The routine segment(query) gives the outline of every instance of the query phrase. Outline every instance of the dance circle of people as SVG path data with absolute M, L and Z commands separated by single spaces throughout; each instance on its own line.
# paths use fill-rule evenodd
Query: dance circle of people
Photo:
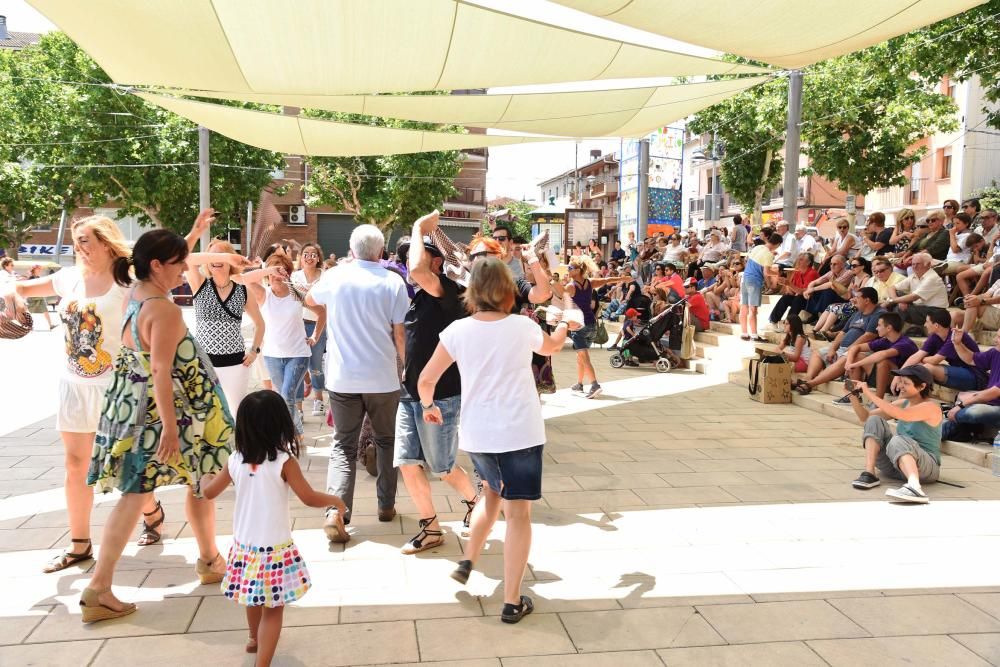
M 162 228 L 144 233 L 130 249 L 114 221 L 98 216 L 78 220 L 71 228 L 77 264 L 46 277 L 2 283 L 0 297 L 16 311 L 28 299 L 57 297 L 65 329 L 66 364 L 59 381 L 57 424 L 65 449 L 65 491 L 70 542 L 65 551 L 43 566 L 46 573 L 97 560 L 79 603 L 84 624 L 130 615 L 137 607 L 111 592 L 117 564 L 137 523 L 142 520 L 139 546 L 159 543 L 166 512 L 153 495 L 158 487 L 185 485 L 185 511 L 199 549 L 194 573 L 202 584 L 219 584 L 225 597 L 246 607 L 249 636 L 246 648 L 262 666 L 270 663 L 278 644 L 284 606 L 304 596 L 311 584 L 305 559 L 290 535 L 289 489 L 306 505 L 325 509 L 324 532 L 334 544 L 350 541 L 359 443 L 365 423 L 375 444 L 378 520 L 391 521 L 396 517 L 397 468 L 419 514 L 419 531 L 401 549 L 407 555 L 441 546 L 445 537 L 432 497 L 428 474 L 444 479 L 466 505 L 464 553 L 450 576 L 465 585 L 501 512 L 505 518 L 503 623 L 518 623 L 534 606 L 520 590 L 531 546 L 531 502 L 540 499 L 545 431 L 539 394 L 553 390 L 550 359 L 571 336 L 577 356 L 579 394 L 594 397 L 601 389 L 586 351 L 594 339 L 593 289 L 627 280 L 599 276 L 591 258 L 574 258 L 564 279 L 546 233 L 527 244 L 515 244 L 509 229 L 498 226 L 492 237 L 478 235 L 466 246 L 454 243 L 439 229 L 437 211 L 418 219 L 389 262 L 382 231 L 371 225 L 357 225 L 350 238 L 351 256 L 324 267 L 318 244 L 302 246 L 297 271 L 287 248 L 278 243 L 256 262 L 240 256 L 227 241 L 214 240 L 204 252 L 194 252 L 195 242 L 214 222 L 214 210 L 202 210 L 186 238 Z M 311 390 L 313 416 L 329 411 L 334 431 L 325 492 L 312 489 L 300 466 L 304 409 Z M 216 549 L 215 498 L 234 485 L 233 541 L 226 558 Z M 94 490 L 121 492 L 95 550 L 89 530 Z M 196 328 L 192 336 L 170 294 L 186 280 L 192 289 Z M 263 364 L 271 388 L 248 393 L 256 365 Z M 456 462 L 459 448 L 470 456 L 482 486 Z M 245 314 L 254 326 L 249 346 L 241 328 Z

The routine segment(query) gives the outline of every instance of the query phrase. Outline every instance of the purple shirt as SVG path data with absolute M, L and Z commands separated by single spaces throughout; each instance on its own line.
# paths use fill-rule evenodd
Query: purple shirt
M 909 338 L 905 336 L 901 336 L 893 343 L 888 338 L 882 337 L 876 338 L 868 343 L 869 349 L 873 352 L 877 352 L 892 349 L 896 350 L 897 354 L 895 360 L 897 366 L 902 366 L 903 362 L 918 351 L 916 344 Z
M 946 340 L 942 340 L 937 334 L 931 334 L 927 339 L 921 349 L 929 356 L 939 355 L 943 356 L 950 366 L 969 368 L 969 364 L 962 360 L 955 350 L 953 343 L 950 335 Z M 968 333 L 964 333 L 962 339 L 964 346 L 975 353 L 979 353 L 980 349 L 976 342 Z
M 985 351 L 978 352 L 974 354 L 974 363 L 977 368 L 989 371 L 989 375 L 986 388 L 1000 386 L 1000 351 L 995 348 L 991 348 Z M 990 405 L 1000 405 L 1000 398 L 989 402 Z

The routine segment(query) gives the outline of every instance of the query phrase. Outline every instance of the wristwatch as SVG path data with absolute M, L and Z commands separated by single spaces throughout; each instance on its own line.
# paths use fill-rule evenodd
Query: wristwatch
M 258 345 L 258 347 L 253 347 L 249 350 L 252 352 L 259 355 L 261 351 L 261 349 Z
M 964 403 L 961 399 L 955 401 L 955 406 L 961 408 L 962 408 L 966 407 Z

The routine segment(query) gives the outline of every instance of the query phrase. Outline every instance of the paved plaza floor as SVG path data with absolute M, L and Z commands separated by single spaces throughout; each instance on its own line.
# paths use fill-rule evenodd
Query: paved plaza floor
M 928 506 L 897 506 L 885 502 L 884 489 L 857 491 L 850 486 L 862 463 L 858 427 L 790 405 L 760 405 L 720 376 L 608 368 L 603 350 L 594 353 L 606 392 L 593 402 L 561 392 L 544 398 L 547 430 L 543 499 L 535 505 L 534 540 L 525 585 L 537 611 L 515 627 L 500 623 L 503 522 L 499 523 L 467 588 L 448 578 L 461 549 L 459 498 L 440 482 L 431 484 L 448 535 L 444 547 L 406 558 L 397 550 L 418 528 L 402 483 L 394 522 L 377 522 L 373 479 L 361 471 L 351 541 L 346 547 L 326 543 L 319 511 L 293 503 L 294 536 L 313 573 L 314 589 L 288 611 L 275 665 L 435 664 L 488 666 L 709 665 L 1000 665 L 1000 574 L 991 561 L 1000 550 L 1000 479 L 961 460 L 945 457 L 942 478 L 961 486 L 930 485 Z M 43 576 L 39 567 L 66 543 L 61 446 L 51 417 L 0 436 L 0 565 L 5 576 L 0 608 L 0 665 L 253 664 L 241 650 L 246 636 L 243 610 L 211 586 L 199 586 L 194 570 L 196 547 L 183 513 L 183 489 L 158 491 L 168 515 L 163 544 L 125 550 L 115 592 L 140 608 L 130 617 L 88 626 L 81 625 L 77 602 L 91 566 Z M 322 487 L 331 432 L 309 417 L 310 446 L 303 459 L 311 483 Z M 219 547 L 229 549 L 233 500 L 231 489 L 217 500 Z M 93 516 L 96 545 L 115 496 L 99 497 Z M 574 360 L 568 352 L 555 358 L 560 387 L 571 385 Z M 35 397 L 56 389 L 38 386 Z

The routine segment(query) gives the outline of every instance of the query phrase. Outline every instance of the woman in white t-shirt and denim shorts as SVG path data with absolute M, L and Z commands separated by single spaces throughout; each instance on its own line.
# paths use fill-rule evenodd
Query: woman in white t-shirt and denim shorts
M 532 352 L 548 356 L 562 349 L 570 325 L 559 321 L 551 337 L 527 317 L 509 314 L 515 299 L 515 284 L 510 270 L 496 257 L 475 261 L 464 298 L 471 316 L 454 322 L 439 334 L 440 342 L 419 378 L 418 389 L 425 422 L 441 424 L 441 410 L 432 402 L 436 383 L 451 364 L 457 363 L 461 377 L 461 413 L 459 427 L 459 448 L 468 453 L 484 483 L 482 500 L 474 510 L 464 557 L 451 577 L 465 584 L 502 508 L 507 524 L 504 548 L 504 606 L 500 620 L 514 624 L 534 609 L 530 598 L 519 593 L 531 543 L 531 501 L 541 498 L 542 460 L 545 429 L 531 366 Z

